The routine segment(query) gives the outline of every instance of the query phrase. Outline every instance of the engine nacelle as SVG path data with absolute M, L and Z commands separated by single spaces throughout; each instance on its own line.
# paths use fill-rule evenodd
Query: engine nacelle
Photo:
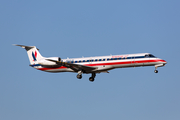
M 59 57 L 51 57 L 43 59 L 38 62 L 39 64 L 44 66 L 45 67 L 57 67 L 62 66 L 56 63 L 57 62 L 49 61 L 48 59 L 56 61 L 61 61 L 61 58 Z

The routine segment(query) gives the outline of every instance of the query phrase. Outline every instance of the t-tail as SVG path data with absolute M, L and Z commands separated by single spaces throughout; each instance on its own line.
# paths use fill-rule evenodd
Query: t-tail
M 29 59 L 31 65 L 35 64 L 35 62 L 36 64 L 38 60 L 39 61 L 43 59 L 45 57 L 41 57 L 43 56 L 41 55 L 36 47 L 37 46 L 30 46 L 20 45 L 14 44 L 15 46 L 19 46 L 25 49 L 26 49 Z

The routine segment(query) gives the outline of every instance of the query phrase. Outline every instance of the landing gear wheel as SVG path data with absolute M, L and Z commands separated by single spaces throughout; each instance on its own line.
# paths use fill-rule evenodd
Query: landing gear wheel
M 153 71 L 156 73 L 158 73 L 158 70 Z
M 93 79 L 95 78 L 91 77 L 90 76 L 89 81 L 93 82 L 95 80 Z
M 79 79 L 83 78 L 81 77 L 83 76 L 78 74 L 77 77 Z

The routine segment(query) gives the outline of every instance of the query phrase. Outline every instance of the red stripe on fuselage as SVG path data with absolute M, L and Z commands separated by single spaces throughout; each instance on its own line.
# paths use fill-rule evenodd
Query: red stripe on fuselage
M 155 60 L 146 60 L 132 61 L 134 60 L 129 61 L 115 62 L 110 62 L 102 63 L 92 64 L 94 63 L 90 64 L 83 64 L 81 65 L 88 66 L 96 66 L 111 65 L 120 65 L 129 64 L 144 63 L 162 63 L 160 62 L 166 63 L 166 61 L 164 60 L 159 59 Z M 43 70 L 41 71 L 49 70 L 64 69 L 68 68 L 67 67 L 61 66 L 62 67 L 54 68 L 38 68 L 38 70 Z

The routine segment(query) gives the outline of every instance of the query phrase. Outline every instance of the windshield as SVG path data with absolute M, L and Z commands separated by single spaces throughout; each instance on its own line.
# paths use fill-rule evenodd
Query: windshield
M 150 54 L 146 54 L 145 57 L 148 58 L 156 58 L 154 55 Z
M 154 55 L 150 54 L 149 53 L 149 57 L 156 57 Z

